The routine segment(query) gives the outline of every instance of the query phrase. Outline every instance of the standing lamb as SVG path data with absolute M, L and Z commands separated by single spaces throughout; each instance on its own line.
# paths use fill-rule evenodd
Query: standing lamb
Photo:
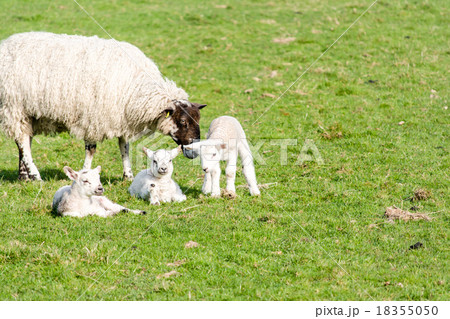
M 205 174 L 202 190 L 205 194 L 211 193 L 212 196 L 220 196 L 220 183 L 219 185 L 221 171 L 220 166 L 220 161 L 227 161 L 226 172 L 227 183 L 226 190 L 231 196 L 235 196 L 235 179 L 238 154 L 240 156 L 243 168 L 243 173 L 246 179 L 251 195 L 256 196 L 261 195 L 258 188 L 256 178 L 252 155 L 243 128 L 235 117 L 223 116 L 213 120 L 209 128 L 206 141 L 197 142 L 183 147 L 186 149 L 200 152 L 201 164 Z
M 206 106 L 188 101 L 188 94 L 173 82 L 163 77 L 154 62 L 148 58 L 136 47 L 128 43 L 92 37 L 69 35 L 61 35 L 43 32 L 28 32 L 11 36 L 0 43 L 0 125 L 8 136 L 14 139 L 19 149 L 19 179 L 41 180 L 39 172 L 33 161 L 31 153 L 31 143 L 33 135 L 69 131 L 74 137 L 85 140 L 85 156 L 84 169 L 90 168 L 97 142 L 117 136 L 122 157 L 124 178 L 133 178 L 129 156 L 129 139 L 142 134 L 149 134 L 157 130 L 166 135 L 170 135 L 178 145 L 187 145 L 200 138 L 199 122 L 200 118 L 199 110 Z M 198 155 L 184 150 L 185 157 L 193 158 Z
M 120 205 L 114 203 L 104 196 L 102 196 L 104 189 L 100 181 L 100 174 L 101 167 L 99 166 L 95 169 L 84 169 L 78 172 L 65 165 L 64 172 L 74 183 L 70 186 L 65 186 L 59 189 L 55 194 L 53 200 L 53 210 L 62 216 L 83 217 L 90 215 L 97 215 L 102 217 L 106 217 L 114 215 L 120 212 L 131 212 L 135 214 L 145 214 L 145 211 L 135 210 L 130 210 Z
M 175 201 L 180 202 L 186 200 L 186 196 L 182 192 L 178 184 L 172 179 L 173 167 L 172 161 L 179 153 L 180 149 L 176 148 L 170 151 L 162 150 L 158 150 L 154 152 L 144 147 L 143 150 L 151 162 L 149 169 L 146 169 L 137 174 L 132 184 L 129 189 L 130 194 L 142 199 L 149 200 L 152 205 L 160 205 L 160 202 L 168 202 Z

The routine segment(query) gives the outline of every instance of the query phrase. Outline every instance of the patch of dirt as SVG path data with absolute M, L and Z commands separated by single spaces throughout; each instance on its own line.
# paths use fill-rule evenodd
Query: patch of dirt
M 274 38 L 273 41 L 274 43 L 285 44 L 295 41 L 297 39 L 294 37 L 289 37 L 285 38 Z
M 178 267 L 184 264 L 185 262 L 186 264 L 186 259 L 182 259 L 184 260 L 178 260 L 171 263 L 167 263 L 166 265 L 170 267 Z
M 396 220 L 398 219 L 406 221 L 413 220 L 424 220 L 431 221 L 431 219 L 428 215 L 420 213 L 411 213 L 409 212 L 396 207 L 397 206 L 393 206 L 386 208 L 385 217 L 389 219 L 390 220 Z
M 231 200 L 236 198 L 237 196 L 237 194 L 235 192 L 224 189 L 222 192 L 222 197 L 226 198 L 227 199 L 231 199 Z
M 416 190 L 415 190 L 411 199 L 411 201 L 415 201 L 426 200 L 430 198 L 431 197 L 431 193 L 430 191 L 425 189 L 420 188 Z
M 194 248 L 199 246 L 199 244 L 198 243 L 193 241 L 190 241 L 185 244 L 185 248 Z
M 161 274 L 156 277 L 157 279 L 168 278 L 172 276 L 176 276 L 180 275 L 180 273 L 174 270 L 171 271 L 167 273 Z
M 264 97 L 275 98 L 276 96 L 274 94 L 268 93 L 264 93 L 260 96 Z

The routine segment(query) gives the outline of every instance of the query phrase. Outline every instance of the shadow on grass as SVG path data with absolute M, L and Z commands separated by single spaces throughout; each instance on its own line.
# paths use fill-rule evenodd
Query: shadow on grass
M 62 170 L 45 168 L 45 169 L 40 170 L 41 177 L 43 181 L 58 180 L 68 180 L 67 176 L 66 176 Z M 14 182 L 18 182 L 18 170 L 8 169 L 10 170 L 0 170 L 0 180 L 9 182 L 13 183 Z

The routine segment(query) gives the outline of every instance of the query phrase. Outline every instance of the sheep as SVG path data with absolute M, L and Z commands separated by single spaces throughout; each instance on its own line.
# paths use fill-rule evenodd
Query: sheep
M 119 42 L 113 39 L 103 39 L 96 36 L 89 37 L 41 32 L 29 32 L 12 35 L 0 43 L 0 126 L 8 137 L 13 138 L 19 150 L 19 180 L 41 180 L 40 174 L 32 159 L 31 144 L 33 136 L 67 131 L 76 138 L 83 139 L 85 143 L 85 154 L 84 169 L 90 169 L 97 143 L 117 136 L 123 164 L 123 175 L 125 179 L 133 179 L 129 151 L 129 139 L 158 131 L 171 137 L 179 145 L 187 145 L 200 138 L 199 122 L 201 109 L 207 105 L 189 102 L 187 93 L 173 82 L 163 77 L 154 62 L 148 58 L 136 47 L 126 42 Z M 197 156 L 194 152 L 184 151 L 184 155 L 191 159 Z
M 78 172 L 65 165 L 64 170 L 65 174 L 73 181 L 72 185 L 61 187 L 54 195 L 52 207 L 54 212 L 62 216 L 83 217 L 90 215 L 97 215 L 103 217 L 112 216 L 120 212 L 131 212 L 135 214 L 146 214 L 146 211 L 136 210 L 131 210 L 115 203 L 114 203 L 104 196 L 102 196 L 104 189 L 100 181 L 100 176 L 101 166 L 94 169 L 83 169 Z
M 239 121 L 233 117 L 227 116 L 222 116 L 215 119 L 211 122 L 207 136 L 207 140 L 193 143 L 182 148 L 200 152 L 200 156 L 202 168 L 205 173 L 202 191 L 205 195 L 211 193 L 211 196 L 216 197 L 220 196 L 220 185 L 219 185 L 221 170 L 219 161 L 227 161 L 226 172 L 227 183 L 225 191 L 231 197 L 235 197 L 235 179 L 238 154 L 240 156 L 243 168 L 243 173 L 246 179 L 251 196 L 257 196 L 261 194 L 258 188 L 256 178 L 252 155 L 249 146 L 247 142 L 245 133 Z
M 172 179 L 173 167 L 172 160 L 179 154 L 180 148 L 176 148 L 170 151 L 162 150 L 158 150 L 154 152 L 144 147 L 143 150 L 151 162 L 149 169 L 143 170 L 137 174 L 133 182 L 129 188 L 129 192 L 131 195 L 142 199 L 149 200 L 152 205 L 160 205 L 161 202 L 168 202 L 175 201 L 180 202 L 186 200 L 186 196 L 182 192 L 178 184 Z

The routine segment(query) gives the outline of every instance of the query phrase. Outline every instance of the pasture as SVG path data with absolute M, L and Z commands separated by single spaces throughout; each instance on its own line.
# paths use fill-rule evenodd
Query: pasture
M 147 210 L 147 216 L 124 214 L 111 218 L 62 218 L 51 214 L 51 200 L 58 187 L 70 184 L 62 169 L 66 164 L 80 170 L 84 159 L 84 143 L 65 133 L 53 136 L 37 136 L 33 141 L 33 156 L 44 182 L 21 182 L 17 181 L 18 153 L 15 143 L 0 132 L 0 300 L 445 300 L 449 300 L 449 126 L 448 93 L 449 49 L 448 6 L 444 0 L 377 1 L 326 53 L 327 48 L 371 5 L 373 1 L 340 0 L 272 1 L 163 1 L 78 1 L 112 37 L 134 44 L 155 61 L 162 73 L 188 92 L 192 102 L 206 103 L 200 123 L 203 138 L 212 119 L 222 115 L 235 116 L 241 123 L 254 150 L 258 184 L 268 184 L 259 197 L 251 197 L 246 188 L 238 188 L 238 197 L 233 200 L 208 198 L 200 194 L 203 174 L 198 162 L 179 156 L 174 160 L 174 178 L 186 194 L 188 201 L 155 207 L 126 193 L 131 182 L 122 180 L 122 166 L 116 139 L 99 143 L 93 166 L 102 165 L 101 175 L 106 197 L 127 207 Z M 73 0 L 38 1 L 0 1 L 0 39 L 29 30 L 109 37 Z M 131 146 L 134 174 L 147 166 L 140 147 L 145 146 L 151 149 L 176 147 L 170 137 L 139 138 Z M 383 216 L 386 208 L 393 205 L 413 212 L 428 213 L 432 220 L 389 221 Z M 316 146 L 322 161 L 301 161 L 303 146 Z M 425 190 L 427 199 L 411 200 L 418 189 Z M 239 168 L 235 185 L 246 185 Z M 278 97 L 303 73 L 302 77 L 277 101 Z M 418 241 L 424 245 L 416 250 L 409 247 Z M 184 247 L 190 240 L 199 244 L 195 247 Z

